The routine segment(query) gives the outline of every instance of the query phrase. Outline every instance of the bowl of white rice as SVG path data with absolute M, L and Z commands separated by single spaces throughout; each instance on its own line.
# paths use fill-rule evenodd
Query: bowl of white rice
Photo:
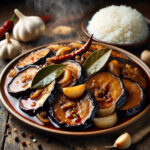
M 84 18 L 81 24 L 82 28 L 84 32 L 87 36 L 91 36 L 93 33 L 93 39 L 96 41 L 114 45 L 123 46 L 137 46 L 145 44 L 145 42 L 147 42 L 149 38 L 149 27 L 147 21 L 146 21 L 144 16 L 138 11 L 128 6 L 123 5 L 119 6 L 112 5 L 107 7 L 106 7 L 99 10 L 95 13 L 89 15 Z

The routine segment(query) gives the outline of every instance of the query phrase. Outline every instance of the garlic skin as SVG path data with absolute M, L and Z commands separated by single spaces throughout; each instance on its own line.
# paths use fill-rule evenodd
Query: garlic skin
M 144 50 L 141 54 L 141 59 L 146 63 L 149 65 L 150 65 L 150 50 Z
M 114 144 L 114 147 L 121 149 L 126 149 L 130 147 L 131 143 L 131 136 L 127 133 L 125 133 L 123 134 L 117 138 Z
M 1 41 L 0 44 L 0 58 L 5 59 L 12 59 L 19 55 L 20 53 L 21 55 L 21 48 L 22 48 L 20 43 L 18 41 L 11 39 L 10 40 L 9 33 L 7 33 L 6 34 L 5 33 L 6 39 Z
M 26 16 L 21 13 L 18 9 L 15 9 L 14 12 L 16 15 L 17 17 L 18 15 L 19 20 L 15 25 L 13 30 L 13 34 L 15 38 L 16 39 L 20 41 L 27 42 L 32 41 L 37 39 L 42 35 L 45 30 L 45 24 L 40 17 L 36 16 Z

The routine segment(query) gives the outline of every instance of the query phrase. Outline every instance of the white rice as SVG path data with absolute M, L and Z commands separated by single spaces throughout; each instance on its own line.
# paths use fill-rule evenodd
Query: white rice
M 143 40 L 148 37 L 148 35 L 149 31 L 148 26 L 142 14 L 135 9 L 133 9 L 130 7 L 125 6 L 121 5 L 122 6 L 116 6 L 112 5 L 112 6 L 107 7 L 99 10 L 99 11 L 95 13 L 91 20 L 89 21 L 87 26 L 87 30 L 89 33 L 90 34 L 94 34 L 94 38 L 107 42 L 114 43 L 125 44 L 137 42 Z

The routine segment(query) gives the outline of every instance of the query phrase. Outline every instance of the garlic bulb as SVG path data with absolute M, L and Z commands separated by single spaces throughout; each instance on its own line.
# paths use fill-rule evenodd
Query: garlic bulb
M 0 44 L 0 58 L 5 59 L 12 59 L 19 55 L 21 52 L 21 45 L 18 41 L 11 39 L 10 38 L 9 33 L 5 33 L 6 39 L 1 41 Z
M 21 13 L 18 9 L 15 9 L 14 12 L 19 18 L 19 20 L 14 27 L 13 32 L 14 37 L 18 40 L 21 41 L 26 42 L 35 40 L 39 38 L 45 30 L 45 25 L 41 18 L 37 16 L 26 16 Z

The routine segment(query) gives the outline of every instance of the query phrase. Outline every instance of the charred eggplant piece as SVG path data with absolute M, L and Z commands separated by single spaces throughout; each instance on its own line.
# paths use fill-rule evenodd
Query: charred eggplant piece
M 132 80 L 138 83 L 141 87 L 145 89 L 147 86 L 147 82 L 142 72 L 138 66 L 132 63 L 129 60 L 118 58 L 116 59 L 115 59 L 110 62 L 109 62 L 108 66 L 108 70 L 112 73 L 118 76 Z
M 33 79 L 36 74 L 40 69 L 38 66 L 28 66 L 28 67 L 17 73 L 17 74 L 11 81 L 8 85 L 8 91 L 12 96 L 17 97 L 17 98 L 21 96 L 25 96 L 31 93 L 29 92 L 32 92 L 32 89 L 30 89 L 31 85 Z
M 30 97 L 27 97 L 20 100 L 20 108 L 25 112 L 31 115 L 35 115 L 39 110 L 48 108 L 49 104 L 52 104 L 53 103 L 56 91 L 55 90 L 55 81 L 54 81 L 47 86 L 41 89 L 39 89 L 35 91 L 30 94 Z
M 79 83 L 81 84 L 81 82 L 82 84 L 85 78 L 85 73 L 83 69 L 81 68 L 80 64 L 75 61 L 71 60 L 70 60 L 68 61 L 67 61 L 63 63 L 62 64 L 66 65 L 63 75 L 60 77 L 58 82 L 61 88 L 64 87 L 73 86 Z
M 131 116 L 136 114 L 143 110 L 145 106 L 145 102 L 146 103 L 144 98 L 144 94 L 141 88 L 137 83 L 127 79 L 123 79 L 122 81 L 123 81 L 124 86 L 126 90 L 126 94 L 127 96 L 125 105 L 120 109 L 118 114 L 124 116 Z
M 112 74 L 108 72 L 101 72 L 94 75 L 89 79 L 88 79 L 86 83 L 87 87 L 90 91 L 95 97 L 98 103 L 98 107 L 101 108 L 105 108 L 110 107 L 113 103 L 114 101 L 116 104 L 116 109 L 118 109 L 122 107 L 125 103 L 126 99 L 124 86 L 123 85 L 120 79 Z
M 33 65 L 44 64 L 46 60 L 46 58 L 52 55 L 54 53 L 48 48 L 42 48 L 44 49 L 37 50 L 33 52 L 32 52 L 22 59 L 20 60 L 16 67 L 20 70 L 27 67 L 29 65 Z
M 71 99 L 60 93 L 55 102 L 50 108 L 49 114 L 50 112 L 50 118 L 51 122 L 59 127 L 71 130 L 85 129 L 90 127 L 92 124 L 93 116 L 94 118 L 97 108 L 96 110 L 95 100 L 92 96 L 89 91 L 85 91 L 83 95 L 80 98 L 76 99 Z

